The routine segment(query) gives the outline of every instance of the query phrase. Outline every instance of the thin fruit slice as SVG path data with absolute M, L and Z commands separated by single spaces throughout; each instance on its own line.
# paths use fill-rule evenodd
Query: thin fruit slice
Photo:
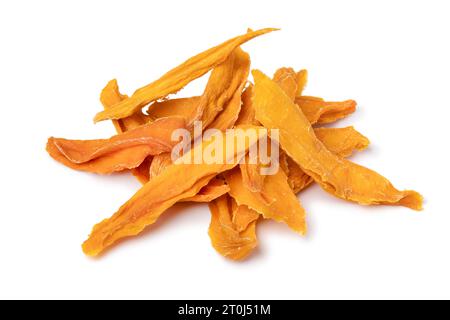
M 50 137 L 47 144 L 47 152 L 56 160 L 67 166 L 77 170 L 87 171 L 101 174 L 105 174 L 128 169 L 135 168 L 141 164 L 147 156 L 154 155 L 170 151 L 177 141 L 172 141 L 171 136 L 174 130 L 185 127 L 184 119 L 175 117 L 161 119 L 107 139 L 89 140 L 70 140 Z
M 106 111 L 116 104 L 124 100 L 128 99 L 128 96 L 120 93 L 117 81 L 118 80 L 114 79 L 109 81 L 105 87 L 102 91 L 100 96 L 100 100 Z M 115 127 L 118 134 L 123 133 L 130 130 L 140 126 L 152 120 L 141 112 L 137 112 L 132 115 L 128 117 L 121 119 L 112 121 Z
M 260 71 L 254 69 L 253 74 L 255 81 L 254 105 L 256 110 L 256 118 L 268 129 L 279 129 L 281 147 L 294 161 L 326 191 L 340 198 L 366 205 L 384 204 L 401 205 L 417 210 L 421 210 L 423 197 L 415 191 L 399 191 L 385 178 L 373 171 L 332 154 L 315 135 L 310 123 L 303 113 L 289 98 L 278 85 Z
M 94 119 L 96 122 L 109 119 L 119 119 L 127 117 L 138 111 L 143 107 L 151 102 L 165 97 L 169 94 L 177 92 L 191 81 L 200 77 L 216 66 L 225 61 L 232 51 L 244 43 L 256 37 L 277 30 L 272 28 L 268 28 L 252 32 L 247 33 L 231 39 L 217 46 L 203 52 L 189 59 L 177 67 L 168 72 L 157 80 L 146 86 L 139 89 L 130 97 L 118 103 L 111 108 L 98 113 Z
M 337 156 L 345 158 L 351 156 L 356 151 L 361 151 L 367 148 L 370 143 L 368 139 L 352 127 L 346 127 L 344 128 L 316 128 L 314 131 L 318 139 L 324 144 L 326 148 Z M 287 156 L 286 158 L 288 163 L 288 181 L 295 193 L 298 193 L 314 182 L 314 180 L 303 171 L 297 163 Z
M 109 108 L 123 100 L 129 97 L 120 93 L 117 81 L 114 79 L 109 82 L 102 91 L 100 96 L 100 100 L 105 110 Z M 123 133 L 130 130 L 140 126 L 146 123 L 151 121 L 151 118 L 145 115 L 141 112 L 137 112 L 132 115 L 126 118 L 112 121 L 118 134 Z M 147 182 L 149 178 L 149 168 L 151 160 L 151 157 L 147 157 L 137 168 L 131 170 L 132 174 L 143 184 Z
M 328 102 L 322 99 L 322 98 L 306 96 L 296 97 L 295 102 L 301 109 L 304 114 L 311 124 L 324 124 L 331 123 L 346 117 L 351 114 L 355 112 L 356 108 L 356 102 L 353 100 L 348 100 L 340 102 Z
M 235 123 L 239 114 L 241 103 L 241 94 L 248 77 L 250 68 L 250 58 L 248 54 L 238 47 L 230 55 L 225 62 L 213 70 L 207 85 L 200 101 L 199 106 L 197 111 L 198 119 L 201 120 L 204 128 L 210 127 L 222 130 L 229 128 Z

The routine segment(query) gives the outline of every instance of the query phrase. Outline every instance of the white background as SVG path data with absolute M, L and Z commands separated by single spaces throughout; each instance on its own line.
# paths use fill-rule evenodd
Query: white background
M 0 109 L 1 119 L 0 298 L 251 298 L 283 299 L 288 298 L 450 298 L 450 239 L 448 121 L 450 114 L 450 44 L 448 40 L 450 8 L 447 1 L 190 1 L 4 1 L 0 2 Z M 316 186 L 299 195 L 308 213 L 309 235 L 303 239 L 284 226 L 267 220 L 258 226 L 259 249 L 249 260 L 239 263 L 226 261 L 212 249 L 208 236 L 209 212 L 205 204 L 171 209 L 156 225 L 140 236 L 124 242 L 99 259 L 85 258 L 80 247 L 95 223 L 109 216 L 140 187 L 129 175 L 99 176 L 72 171 L 54 162 L 44 151 L 48 136 L 72 138 L 99 138 L 111 136 L 115 131 L 109 122 L 93 125 L 92 118 L 102 108 L 98 100 L 99 92 L 109 79 L 118 78 L 123 93 L 131 93 L 195 54 L 245 31 L 247 28 L 280 27 L 281 31 L 257 38 L 243 47 L 252 56 L 252 66 L 271 74 L 280 66 L 309 69 L 310 79 L 306 94 L 321 96 L 329 100 L 354 99 L 359 103 L 358 113 L 336 125 L 354 125 L 371 139 L 371 148 L 352 159 L 384 174 L 399 188 L 417 189 L 426 197 L 425 210 L 419 213 L 400 207 L 363 207 L 332 198 Z M 205 79 L 200 79 L 180 94 L 200 94 Z

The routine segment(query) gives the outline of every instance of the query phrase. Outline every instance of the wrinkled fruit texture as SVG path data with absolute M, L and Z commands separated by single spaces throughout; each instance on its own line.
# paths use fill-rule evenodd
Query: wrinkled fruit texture
M 255 31 L 251 30 L 191 58 L 153 82 L 137 90 L 130 97 L 120 93 L 116 79 L 111 80 L 102 91 L 100 97 L 104 110 L 96 115 L 95 121 L 111 119 L 118 134 L 110 138 L 85 141 L 49 138 L 46 151 L 56 160 L 73 169 L 102 174 L 128 170 L 132 172 L 144 186 L 113 215 L 97 224 L 83 245 L 83 251 L 89 256 L 97 256 L 121 239 L 136 235 L 152 224 L 169 208 L 178 202 L 208 202 L 211 215 L 209 234 L 212 245 L 219 254 L 233 260 L 241 260 L 249 256 L 257 246 L 256 228 L 259 219 L 270 219 L 284 224 L 298 234 L 304 235 L 307 230 L 305 211 L 295 195 L 314 182 L 333 195 L 346 200 L 366 205 L 380 204 L 401 205 L 418 210 L 422 208 L 422 196 L 414 191 L 399 191 L 385 178 L 375 172 L 344 159 L 354 152 L 364 150 L 370 141 L 352 127 L 338 128 L 317 127 L 345 118 L 356 111 L 356 101 L 329 102 L 319 97 L 303 95 L 308 81 L 308 72 L 285 67 L 278 69 L 271 80 L 259 71 L 252 71 L 255 84 L 249 83 L 250 56 L 239 47 L 251 39 L 275 30 L 268 28 Z M 214 139 L 196 145 L 176 163 L 172 162 L 171 150 L 176 142 L 171 140 L 171 133 L 177 128 L 186 128 L 192 133 L 195 122 L 202 120 L 203 129 L 217 129 L 223 137 L 227 128 L 242 128 L 244 133 L 237 131 L 235 135 L 245 134 L 248 130 L 256 130 L 259 135 L 249 139 L 244 147 L 234 152 L 232 161 L 221 164 L 192 164 L 182 162 L 187 159 L 193 159 L 196 152 L 205 152 L 213 143 Z M 281 146 L 279 164 L 281 169 L 274 175 L 265 176 L 261 174 L 262 165 L 257 161 L 249 164 L 248 148 L 262 137 L 268 138 L 266 129 L 279 129 Z M 166 98 L 209 71 L 209 78 L 202 95 L 185 98 Z
M 47 144 L 47 151 L 54 159 L 73 169 L 102 174 L 106 174 L 127 169 L 132 169 L 138 167 L 148 156 L 160 154 L 164 152 L 169 152 L 177 142 L 171 139 L 172 132 L 177 129 L 185 128 L 185 122 L 183 118 L 176 117 L 160 119 L 152 123 L 146 124 L 126 132 L 114 136 L 109 139 L 89 140 L 70 140 L 50 137 Z

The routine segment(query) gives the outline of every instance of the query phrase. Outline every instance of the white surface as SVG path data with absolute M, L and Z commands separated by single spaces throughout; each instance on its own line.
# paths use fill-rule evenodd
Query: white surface
M 1 158 L 0 261 L 0 298 L 375 298 L 450 298 L 450 256 L 449 165 L 448 140 L 450 52 L 448 33 L 450 26 L 448 1 L 278 1 L 225 1 L 171 1 L 0 1 Z M 417 189 L 426 197 L 425 211 L 419 213 L 400 207 L 362 207 L 332 198 L 314 186 L 300 197 L 308 213 L 310 234 L 304 239 L 289 231 L 287 227 L 268 221 L 258 226 L 259 250 L 252 258 L 242 263 L 227 262 L 211 248 L 208 236 L 209 214 L 206 205 L 196 205 L 182 211 L 173 209 L 143 235 L 123 243 L 96 260 L 85 257 L 79 247 L 95 223 L 109 216 L 139 188 L 139 184 L 128 175 L 104 177 L 72 171 L 54 162 L 45 152 L 46 137 L 87 138 L 107 137 L 114 133 L 111 123 L 92 124 L 92 117 L 102 108 L 98 101 L 99 92 L 107 81 L 116 76 L 123 92 L 130 93 L 195 54 L 245 31 L 247 27 L 281 27 L 281 31 L 258 38 L 243 46 L 251 54 L 253 66 L 271 74 L 279 66 L 309 69 L 310 79 L 306 93 L 334 100 L 353 98 L 359 102 L 359 112 L 337 125 L 354 125 L 371 139 L 371 148 L 353 159 L 384 174 L 399 188 Z M 189 86 L 182 94 L 201 93 L 203 79 Z

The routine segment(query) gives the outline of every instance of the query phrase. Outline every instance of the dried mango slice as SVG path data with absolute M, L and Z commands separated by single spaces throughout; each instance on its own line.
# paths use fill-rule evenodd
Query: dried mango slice
M 128 98 L 128 95 L 122 95 L 119 90 L 117 81 L 118 80 L 114 79 L 108 82 L 108 83 L 102 91 L 100 96 L 100 100 L 105 110 L 107 110 L 116 104 Z M 137 112 L 132 115 L 128 117 L 121 119 L 112 121 L 116 129 L 117 133 L 123 133 L 130 130 L 140 126 L 150 121 L 149 117 L 141 112 Z
M 305 212 L 296 196 L 292 191 L 287 181 L 287 177 L 283 171 L 279 169 L 278 174 L 266 176 L 262 193 L 269 195 L 272 199 L 269 204 L 265 201 L 261 201 L 261 197 L 247 189 L 243 184 L 241 172 L 235 169 L 224 174 L 226 181 L 230 188 L 229 194 L 235 199 L 238 205 L 245 205 L 263 215 L 264 218 L 286 223 L 292 230 L 302 235 L 306 234 L 307 230 L 305 216 Z
M 213 246 L 218 253 L 225 257 L 235 260 L 240 260 L 246 258 L 253 250 L 257 246 L 256 229 L 256 220 L 251 221 L 244 230 L 237 230 L 233 222 L 233 211 L 232 207 L 235 206 L 230 202 L 235 201 L 227 195 L 225 195 L 209 203 L 209 206 L 211 214 L 211 221 L 209 229 L 209 235 Z
M 199 96 L 195 96 L 193 97 L 172 99 L 166 100 L 160 102 L 158 101 L 154 103 L 148 108 L 147 113 L 151 119 L 155 120 L 159 118 L 174 116 L 179 116 L 185 119 L 187 124 L 193 123 L 196 120 L 195 117 L 197 110 L 201 97 Z
M 89 140 L 70 140 L 50 137 L 47 144 L 47 151 L 54 159 L 71 168 L 86 171 L 103 174 L 110 173 L 127 169 L 135 168 L 143 162 L 147 156 L 154 155 L 170 151 L 177 142 L 171 140 L 172 132 L 177 129 L 185 127 L 184 119 L 175 117 L 161 119 L 107 139 Z
M 254 105 L 256 110 L 256 117 L 266 128 L 273 129 L 278 128 L 280 132 L 280 143 L 285 152 L 310 176 L 326 191 L 340 198 L 366 205 L 384 204 L 401 205 L 417 210 L 422 208 L 422 196 L 414 191 L 399 191 L 385 178 L 373 171 L 332 154 L 316 137 L 310 123 L 306 117 L 281 89 L 278 85 L 260 71 L 254 69 L 253 74 L 255 81 Z
M 308 78 L 308 73 L 306 69 L 305 69 L 298 71 L 296 75 L 297 83 L 297 92 L 296 96 L 302 96 L 305 88 L 307 84 Z
M 356 108 L 356 102 L 353 100 L 348 100 L 340 102 L 327 102 L 321 98 L 315 97 L 306 96 L 296 97 L 295 102 L 301 109 L 304 114 L 311 124 L 324 124 L 331 123 L 346 117 L 351 114 L 355 112 Z
M 282 88 L 286 95 L 293 100 L 294 100 L 298 93 L 297 74 L 292 68 L 279 68 L 275 73 L 273 77 L 273 80 Z
M 94 227 L 90 236 L 83 244 L 83 250 L 87 255 L 95 256 L 120 239 L 139 234 L 145 227 L 154 223 L 164 211 L 180 200 L 195 196 L 213 178 L 218 174 L 231 169 L 238 164 L 250 146 L 254 144 L 267 133 L 263 128 L 250 127 L 237 130 L 231 135 L 226 138 L 237 139 L 243 134 L 246 138 L 246 146 L 240 145 L 231 156 L 233 158 L 223 158 L 223 163 L 203 164 L 186 163 L 186 160 L 195 159 L 196 154 L 203 154 L 216 140 L 205 141 L 196 146 L 180 158 L 176 164 L 169 166 L 157 176 L 146 184 L 110 218 L 103 221 Z M 256 135 L 252 135 L 249 131 L 256 131 Z M 221 136 L 225 140 L 225 133 Z
M 189 198 L 183 199 L 182 202 L 196 202 L 207 203 L 212 201 L 228 193 L 230 189 L 223 179 L 214 178 L 194 196 Z
M 117 81 L 114 79 L 109 82 L 102 91 L 100 96 L 100 100 L 105 110 L 109 108 L 128 97 L 127 95 L 122 95 L 119 90 Z M 150 117 L 146 116 L 141 112 L 137 112 L 132 115 L 123 119 L 116 120 L 112 120 L 113 123 L 118 134 L 123 133 L 130 130 L 140 126 L 146 123 L 151 121 Z M 146 158 L 136 169 L 132 169 L 132 173 L 142 184 L 146 183 L 149 179 L 149 167 L 152 159 Z
M 242 91 L 248 77 L 250 66 L 250 58 L 248 54 L 238 47 L 230 55 L 225 62 L 213 70 L 200 103 L 198 113 L 201 117 L 204 127 L 211 127 L 219 129 L 227 128 L 233 125 L 239 115 Z M 215 118 L 219 115 L 219 119 Z M 222 109 L 224 111 L 221 115 Z
M 337 156 L 345 158 L 351 156 L 354 151 L 361 151 L 367 148 L 370 143 L 368 139 L 352 127 L 346 127 L 344 128 L 316 128 L 314 131 L 318 139 L 324 144 L 326 148 Z M 298 164 L 289 157 L 287 157 L 288 167 L 288 181 L 295 193 L 298 193 L 315 181 L 303 171 Z
M 296 97 L 295 101 L 309 101 L 312 103 L 302 103 L 298 106 L 304 113 L 308 120 L 312 124 L 320 124 L 331 123 L 341 119 L 353 113 L 356 109 L 356 102 L 352 100 L 348 100 L 343 102 L 333 102 L 329 103 L 324 101 L 322 98 L 308 97 Z M 244 92 L 242 98 L 242 105 L 239 117 L 236 123 L 237 125 L 248 124 L 258 125 L 259 123 L 255 118 L 255 109 L 252 100 L 253 90 L 253 85 L 249 85 Z
M 203 52 L 189 59 L 177 67 L 168 72 L 157 80 L 146 86 L 139 89 L 130 97 L 118 103 L 111 108 L 98 113 L 94 119 L 96 122 L 108 119 L 119 119 L 127 117 L 131 115 L 149 103 L 165 97 L 169 94 L 177 92 L 191 81 L 200 77 L 216 66 L 224 62 L 231 53 L 238 47 L 244 43 L 256 37 L 277 30 L 272 28 L 268 28 L 252 32 L 247 33 L 231 39 L 217 46 Z
M 364 150 L 368 147 L 370 143 L 369 139 L 356 130 L 352 125 L 348 127 L 338 128 L 315 128 L 314 132 L 316 136 L 326 147 L 329 151 L 340 157 L 346 158 L 352 155 L 356 151 L 360 151 Z

